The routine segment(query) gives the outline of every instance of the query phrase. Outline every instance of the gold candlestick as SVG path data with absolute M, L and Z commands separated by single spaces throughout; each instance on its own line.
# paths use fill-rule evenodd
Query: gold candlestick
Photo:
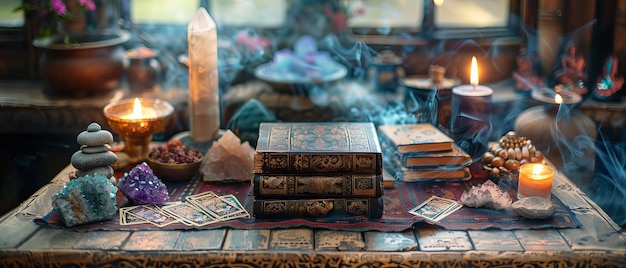
M 131 163 L 138 163 L 146 159 L 150 149 L 149 145 L 153 135 L 158 132 L 164 130 L 174 110 L 173 106 L 167 102 L 159 99 L 141 98 L 135 98 L 109 104 L 104 107 L 104 113 L 109 125 L 113 131 L 122 136 L 123 140 L 125 144 L 124 151 L 129 157 Z

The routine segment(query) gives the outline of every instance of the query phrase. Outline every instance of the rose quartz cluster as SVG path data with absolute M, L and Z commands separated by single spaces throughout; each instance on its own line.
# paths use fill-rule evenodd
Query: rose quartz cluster
M 250 181 L 252 178 L 254 150 L 247 141 L 242 143 L 240 139 L 228 129 L 225 134 L 212 144 L 210 149 L 206 153 L 201 166 L 200 171 L 204 181 L 225 182 L 237 182 Z

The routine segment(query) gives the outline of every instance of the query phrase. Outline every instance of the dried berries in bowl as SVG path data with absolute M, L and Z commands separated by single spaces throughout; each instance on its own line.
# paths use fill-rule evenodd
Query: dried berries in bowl
M 198 149 L 185 146 L 178 140 L 171 140 L 166 143 L 153 148 L 148 155 L 147 161 L 156 176 L 164 180 L 175 181 L 190 180 L 197 172 L 201 164 L 203 157 L 202 153 Z

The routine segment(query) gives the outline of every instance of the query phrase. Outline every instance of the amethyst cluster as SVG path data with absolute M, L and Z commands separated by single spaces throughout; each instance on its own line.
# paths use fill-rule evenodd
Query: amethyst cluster
M 167 186 L 156 176 L 154 175 L 153 170 L 149 167 L 147 163 L 143 162 L 124 174 L 123 176 L 118 182 L 117 186 L 130 201 L 135 204 L 160 204 L 168 201 L 169 197 Z

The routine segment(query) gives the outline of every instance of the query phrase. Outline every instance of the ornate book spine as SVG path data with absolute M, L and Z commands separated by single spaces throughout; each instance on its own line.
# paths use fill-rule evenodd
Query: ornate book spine
M 307 199 L 285 200 L 255 200 L 253 204 L 253 213 L 255 218 L 264 219 L 297 217 L 302 218 L 320 218 L 332 216 L 339 216 L 344 215 L 348 216 L 361 215 L 370 218 L 381 218 L 383 213 L 383 200 L 381 196 L 378 198 L 351 198 L 329 199 Z
M 256 198 L 308 198 L 324 198 L 347 197 L 379 197 L 383 195 L 382 179 L 382 175 L 366 174 L 340 174 L 318 175 L 270 175 L 254 174 L 253 179 L 253 192 Z
M 350 153 L 296 153 L 260 152 L 256 152 L 254 158 L 254 173 L 263 174 L 300 174 L 323 173 L 341 173 L 370 174 L 381 175 L 383 166 L 382 163 L 382 153 L 366 153 L 362 154 Z

